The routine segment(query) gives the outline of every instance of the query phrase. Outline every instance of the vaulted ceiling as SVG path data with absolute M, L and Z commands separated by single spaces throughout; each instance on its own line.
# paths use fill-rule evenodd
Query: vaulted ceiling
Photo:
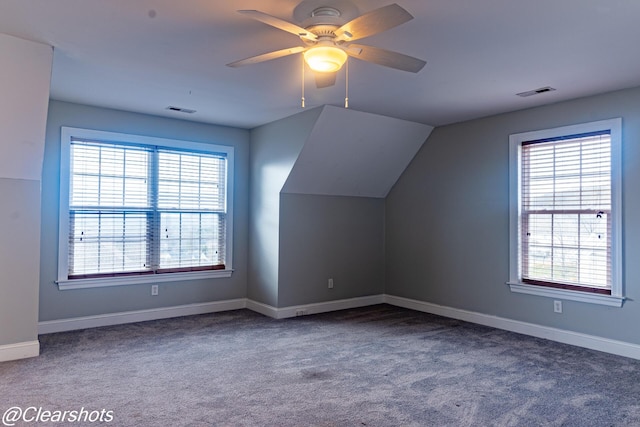
M 309 72 L 303 86 L 300 54 L 239 68 L 226 67 L 227 63 L 262 53 L 302 45 L 300 38 L 237 13 L 241 9 L 256 9 L 301 26 L 301 12 L 311 7 L 337 5 L 350 14 L 361 14 L 389 4 L 394 0 L 305 0 L 301 8 L 298 0 L 1 0 L 0 5 L 0 32 L 54 46 L 51 96 L 55 99 L 245 128 L 251 128 L 301 111 L 300 100 L 304 85 L 307 108 L 325 104 L 342 106 L 345 98 L 346 80 L 344 70 L 339 73 L 335 86 L 317 89 Z M 640 0 L 395 0 L 415 17 L 412 21 L 361 40 L 365 43 L 427 60 L 426 66 L 416 74 L 350 59 L 348 87 L 349 108 L 432 125 L 440 125 L 640 85 L 640 56 L 636 52 L 640 35 Z M 515 94 L 549 86 L 557 90 L 523 98 Z M 197 111 L 193 115 L 167 110 L 170 105 Z

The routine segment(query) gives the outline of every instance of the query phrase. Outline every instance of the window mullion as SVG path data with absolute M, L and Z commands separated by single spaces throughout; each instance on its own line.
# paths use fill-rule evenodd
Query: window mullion
M 101 146 L 99 150 L 98 171 L 98 182 L 97 197 L 98 207 L 102 206 L 102 194 L 103 196 L 102 186 L 103 154 L 103 150 Z M 101 239 L 98 240 L 97 255 L 97 265 L 98 271 L 101 271 L 102 265 L 102 248 Z M 98 228 L 99 230 L 98 235 L 100 235 L 102 228 L 102 217 L 100 207 L 98 213 Z
M 555 262 L 556 258 L 555 241 L 555 232 L 556 216 L 554 212 L 551 216 L 551 256 L 550 277 L 555 277 Z M 553 188 L 552 192 L 553 196 L 553 207 L 555 212 L 556 204 L 556 193 L 557 175 L 556 176 L 557 163 L 556 157 L 557 151 L 557 147 L 553 147 L 552 171 L 552 183 Z
M 577 240 L 578 244 L 577 267 L 578 280 L 581 284 L 583 281 L 581 264 L 582 256 L 582 221 L 583 215 L 579 213 L 577 217 L 578 219 Z M 582 209 L 584 208 L 584 202 L 583 197 L 584 193 L 583 178 L 583 154 L 584 144 L 580 142 L 579 149 L 579 189 L 580 187 L 579 196 L 579 208 Z
M 148 244 L 149 246 L 149 259 L 151 270 L 155 271 L 159 268 L 160 262 L 161 223 L 160 218 L 160 213 L 158 208 L 159 172 L 158 150 L 156 146 L 150 154 L 148 188 L 149 186 L 150 204 L 150 212 L 148 216 L 150 220 Z

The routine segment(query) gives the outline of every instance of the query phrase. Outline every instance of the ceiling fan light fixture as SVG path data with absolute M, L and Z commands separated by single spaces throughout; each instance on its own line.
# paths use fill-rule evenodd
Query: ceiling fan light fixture
M 304 57 L 306 62 L 312 70 L 320 72 L 336 72 L 343 66 L 347 59 L 347 53 L 343 50 L 334 46 L 316 46 L 304 51 Z

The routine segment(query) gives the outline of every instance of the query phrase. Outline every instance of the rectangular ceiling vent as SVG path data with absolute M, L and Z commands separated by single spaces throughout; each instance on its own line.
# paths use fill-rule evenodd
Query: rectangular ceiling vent
M 522 97 L 528 97 L 530 96 L 548 92 L 554 91 L 557 89 L 548 86 L 529 91 L 518 93 L 515 95 Z
M 196 112 L 196 110 L 183 108 L 173 106 L 169 106 L 165 109 L 172 111 L 190 114 L 192 114 Z

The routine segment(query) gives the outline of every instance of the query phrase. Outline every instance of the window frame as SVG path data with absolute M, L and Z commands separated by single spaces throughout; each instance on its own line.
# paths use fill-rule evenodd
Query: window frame
M 61 130 L 59 204 L 58 265 L 58 276 L 56 282 L 60 290 L 78 289 L 151 283 L 172 282 L 191 280 L 231 277 L 233 270 L 233 207 L 234 147 L 225 145 L 203 143 L 113 132 L 62 126 Z M 126 143 L 151 146 L 170 149 L 189 150 L 200 152 L 224 154 L 227 158 L 226 173 L 226 213 L 225 270 L 210 270 L 167 272 L 160 274 L 127 274 L 110 277 L 74 278 L 70 280 L 68 276 L 69 258 L 69 239 L 70 177 L 71 143 L 73 139 L 84 139 L 103 142 Z
M 509 135 L 509 279 L 507 283 L 511 291 L 518 293 L 618 307 L 622 307 L 624 300 L 622 258 L 622 195 L 621 146 L 622 118 L 611 119 L 514 134 Z M 522 187 L 521 166 L 522 144 L 529 141 L 560 138 L 573 135 L 584 134 L 602 131 L 610 131 L 611 146 L 611 295 L 603 294 L 574 289 L 564 289 L 527 283 L 522 282 L 520 260 L 521 218 L 521 191 Z

